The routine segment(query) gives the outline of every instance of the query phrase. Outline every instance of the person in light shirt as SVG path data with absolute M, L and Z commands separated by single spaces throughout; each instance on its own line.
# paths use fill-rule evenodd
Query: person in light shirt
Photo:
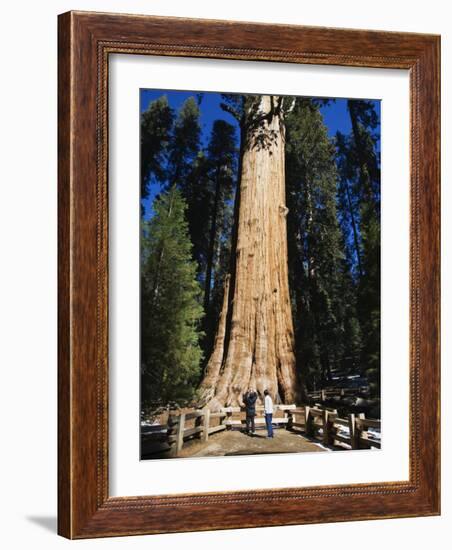
M 273 438 L 272 416 L 273 414 L 273 403 L 272 399 L 268 390 L 266 389 L 264 392 L 264 408 L 265 420 L 267 429 L 268 437 Z

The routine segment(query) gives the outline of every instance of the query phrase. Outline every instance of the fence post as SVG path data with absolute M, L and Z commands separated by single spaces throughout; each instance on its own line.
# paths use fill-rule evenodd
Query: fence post
M 307 436 L 311 436 L 312 434 L 312 416 L 310 413 L 310 408 L 309 406 L 305 406 L 305 432 Z
M 337 415 L 337 410 L 329 411 L 325 409 L 322 414 L 323 426 L 323 444 L 328 445 L 334 445 L 334 419 Z
M 293 427 L 293 421 L 294 415 L 293 415 L 291 410 L 286 410 L 285 413 L 286 419 L 287 417 L 286 430 L 291 430 Z
M 172 436 L 176 435 L 177 426 L 178 422 L 178 417 L 169 413 L 167 423 L 167 440 L 170 447 L 170 452 L 171 456 L 175 456 L 176 448 L 175 441 L 172 440 Z
M 358 450 L 361 447 L 360 442 L 361 439 L 367 439 L 367 433 L 364 433 L 364 431 L 362 425 L 356 425 L 356 420 L 355 423 L 355 435 L 357 442 L 357 446 Z M 364 413 L 360 413 L 357 415 L 359 420 L 360 419 L 365 419 L 365 415 Z
M 326 399 L 326 392 L 323 388 L 321 391 L 321 401 L 325 401 Z
M 201 416 L 197 416 L 195 420 L 195 427 L 198 428 L 202 426 L 203 416 L 203 415 Z M 198 439 L 201 439 L 202 437 L 202 432 L 200 432 L 194 436 Z
M 351 448 L 354 449 L 358 449 L 355 434 L 355 415 L 356 414 L 352 413 L 348 415 L 349 431 Z
M 176 439 L 176 450 L 175 448 L 176 455 L 179 453 L 183 446 L 184 441 L 185 417 L 185 413 L 181 413 L 179 417 L 179 423 L 177 428 Z
M 203 442 L 207 442 L 209 437 L 210 416 L 210 409 L 206 408 L 204 411 L 204 417 L 203 434 L 202 432 L 203 438 Z
M 230 421 L 232 421 L 232 412 L 231 408 L 228 408 L 226 411 L 227 416 L 226 419 Z M 232 429 L 232 425 L 230 424 L 227 425 L 227 430 L 231 430 Z
M 323 433 L 322 442 L 324 445 L 328 445 L 329 437 L 329 424 L 328 419 L 329 415 L 329 411 L 325 409 L 323 409 L 322 414 L 322 421 Z

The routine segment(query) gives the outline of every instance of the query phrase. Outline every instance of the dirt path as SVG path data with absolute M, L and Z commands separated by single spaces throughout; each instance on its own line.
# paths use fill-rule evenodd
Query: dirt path
M 206 444 L 196 440 L 186 443 L 178 456 L 186 457 L 224 456 L 243 455 L 289 453 L 304 452 L 320 452 L 329 450 L 316 443 L 311 441 L 299 434 L 282 429 L 278 429 L 274 431 L 274 439 L 266 438 L 266 431 L 259 431 L 253 436 L 249 436 L 244 433 L 237 430 L 229 430 L 218 433 L 211 436 Z

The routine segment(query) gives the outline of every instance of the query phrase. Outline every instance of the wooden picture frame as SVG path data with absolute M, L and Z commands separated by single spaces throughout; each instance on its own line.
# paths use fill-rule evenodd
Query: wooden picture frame
M 58 332 L 58 456 L 58 533 L 69 538 L 80 538 L 386 518 L 436 515 L 440 513 L 440 376 L 439 372 L 440 214 L 440 38 L 433 35 L 230 22 L 82 12 L 70 12 L 59 16 L 59 117 L 58 206 L 59 210 L 58 281 L 59 303 Z M 410 160 L 410 448 L 408 481 L 141 497 L 110 497 L 108 489 L 108 100 L 108 55 L 115 53 L 271 61 L 291 63 L 408 69 L 410 74 L 411 141 Z

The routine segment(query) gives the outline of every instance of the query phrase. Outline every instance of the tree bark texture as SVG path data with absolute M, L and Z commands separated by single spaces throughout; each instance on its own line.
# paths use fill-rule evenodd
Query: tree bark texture
M 248 120 L 241 162 L 241 174 L 238 197 L 239 203 L 236 222 L 236 243 L 231 277 L 226 278 L 225 294 L 213 351 L 206 368 L 205 376 L 200 388 L 202 402 L 212 410 L 225 406 L 241 404 L 244 393 L 249 386 L 256 388 L 261 401 L 266 388 L 276 401 L 293 402 L 298 398 L 298 389 L 294 348 L 294 334 L 288 280 L 288 267 L 285 186 L 285 153 L 282 99 L 274 96 L 261 96 L 257 109 L 253 109 L 252 120 Z

